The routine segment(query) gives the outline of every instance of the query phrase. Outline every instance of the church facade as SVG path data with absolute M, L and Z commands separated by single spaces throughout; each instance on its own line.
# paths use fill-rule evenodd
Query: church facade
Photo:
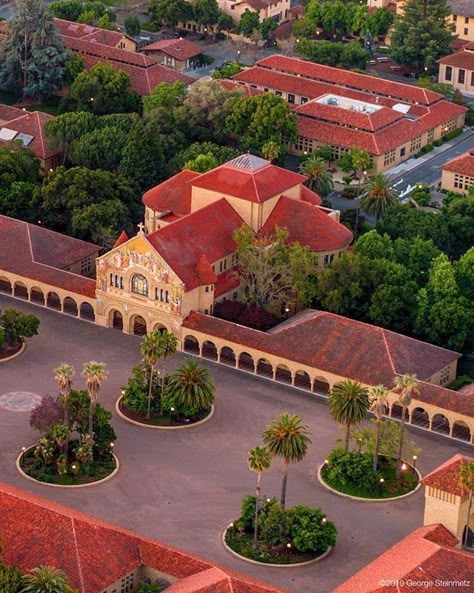
M 274 165 L 263 159 L 246 154 L 203 174 L 185 170 L 144 194 L 145 222 L 135 237 L 129 238 L 123 232 L 111 251 L 97 259 L 96 323 L 128 332 L 141 334 L 157 329 L 166 329 L 179 335 L 183 320 L 193 311 L 211 314 L 216 301 L 236 299 L 239 284 L 236 274 L 237 257 L 233 233 L 247 223 L 259 237 L 270 237 L 277 227 L 287 227 L 290 241 L 299 241 L 318 254 L 318 267 L 322 268 L 340 256 L 352 241 L 352 233 L 339 222 L 339 212 L 322 207 L 320 197 L 303 185 L 306 177 Z

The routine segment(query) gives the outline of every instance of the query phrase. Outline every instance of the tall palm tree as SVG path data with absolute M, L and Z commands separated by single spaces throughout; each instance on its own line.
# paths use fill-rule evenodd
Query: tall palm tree
M 88 429 L 89 434 L 93 443 L 93 416 L 95 408 L 99 398 L 102 382 L 106 380 L 109 372 L 106 369 L 106 364 L 94 361 L 89 362 L 84 364 L 83 370 L 81 374 L 86 378 L 86 386 L 90 399 Z
M 370 178 L 366 188 L 362 194 L 360 200 L 360 207 L 378 220 L 383 216 L 387 209 L 398 202 L 398 196 L 391 184 L 389 177 L 381 173 L 377 173 Z
M 192 359 L 187 359 L 183 364 L 179 365 L 169 378 L 168 387 L 176 399 L 178 404 L 186 408 L 195 408 L 199 410 L 208 410 L 212 406 L 215 396 L 215 386 L 209 371 L 197 361 Z
M 325 161 L 321 158 L 315 155 L 311 155 L 300 164 L 300 172 L 308 177 L 306 184 L 311 190 L 317 193 L 322 197 L 326 197 L 333 189 L 334 185 L 332 176 Z
M 64 572 L 53 567 L 42 565 L 33 569 L 27 574 L 23 575 L 23 586 L 19 593 L 71 593 L 72 591 L 68 584 L 68 579 Z
M 361 177 L 363 176 L 365 181 L 368 170 L 373 167 L 373 160 L 371 155 L 367 151 L 356 148 L 350 149 L 350 155 L 353 169 L 357 176 L 358 181 L 357 190 L 357 204 L 356 209 L 355 232 L 356 237 L 358 234 L 359 223 L 360 207 L 361 209 L 360 200 L 360 195 Z
M 72 388 L 72 380 L 75 373 L 75 370 L 73 366 L 67 363 L 62 363 L 59 367 L 54 370 L 55 378 L 59 388 L 64 408 L 64 417 L 63 424 L 69 428 L 69 418 L 68 401 Z M 68 458 L 68 438 L 64 445 L 64 455 Z
M 370 411 L 375 415 L 377 426 L 376 438 L 374 450 L 373 467 L 373 471 L 376 472 L 378 467 L 378 454 L 379 454 L 382 420 L 384 414 L 388 406 L 387 394 L 388 392 L 384 385 L 377 385 L 370 390 Z
M 282 479 L 280 503 L 281 507 L 285 508 L 288 471 L 288 467 L 291 462 L 299 462 L 305 457 L 308 448 L 311 443 L 311 434 L 308 430 L 307 426 L 303 425 L 303 421 L 299 416 L 286 413 L 282 413 L 273 420 L 265 429 L 262 436 L 264 444 L 274 457 L 279 457 L 283 459 Z
M 349 443 L 351 427 L 360 423 L 366 415 L 369 406 L 368 391 L 359 382 L 351 380 L 345 380 L 335 384 L 329 393 L 328 402 L 330 414 L 334 420 L 346 426 L 345 445 L 346 452 L 349 447 Z
M 463 539 L 462 543 L 463 547 L 467 545 L 472 504 L 474 489 L 474 462 L 471 462 L 464 460 L 460 468 L 459 481 L 463 489 L 467 492 L 468 498 L 467 521 L 463 535 Z
M 270 469 L 272 460 L 272 456 L 270 452 L 266 447 L 258 446 L 248 451 L 248 465 L 250 470 L 257 473 L 256 498 L 254 528 L 254 548 L 257 549 L 258 531 L 258 519 L 260 495 L 260 482 L 262 473 Z
M 155 367 L 159 359 L 162 355 L 162 334 L 158 331 L 153 331 L 143 337 L 140 345 L 140 349 L 143 356 L 150 368 L 149 386 L 148 393 L 148 401 L 146 417 L 148 420 L 151 416 L 151 410 L 152 390 Z
M 178 341 L 176 335 L 171 332 L 165 331 L 160 334 L 161 336 L 160 342 L 161 342 L 162 373 L 161 383 L 162 391 L 163 391 L 165 383 L 166 365 L 166 359 L 176 354 L 177 349 L 178 345 Z
M 263 157 L 271 162 L 278 159 L 281 156 L 283 148 L 282 145 L 274 140 L 268 140 L 262 147 L 262 151 Z
M 399 394 L 399 400 L 398 400 L 402 407 L 397 458 L 397 465 L 396 467 L 397 477 L 399 477 L 401 472 L 401 464 L 404 435 L 406 412 L 412 401 L 413 397 L 419 394 L 419 382 L 415 374 L 406 374 L 404 375 L 395 377 L 395 386 L 393 390 L 394 392 Z
M 57 424 L 52 427 L 51 434 L 52 438 L 56 441 L 60 451 L 65 456 L 64 450 L 65 444 L 69 437 L 69 429 L 66 425 L 62 424 Z M 67 461 L 67 456 L 66 459 Z

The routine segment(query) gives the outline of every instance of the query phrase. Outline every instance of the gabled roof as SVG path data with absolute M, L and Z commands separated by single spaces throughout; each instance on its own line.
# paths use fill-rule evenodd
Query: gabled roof
M 275 227 L 285 227 L 288 231 L 288 243 L 298 242 L 309 247 L 313 252 L 327 252 L 346 248 L 351 242 L 353 238 L 352 232 L 346 227 L 330 217 L 326 211 L 305 201 L 301 201 L 282 196 L 278 201 L 267 220 L 259 232 L 260 237 L 275 235 Z
M 191 182 L 202 174 L 190 170 L 184 169 L 184 170 L 149 190 L 143 196 L 143 203 L 148 207 L 159 212 L 164 212 L 168 210 L 174 214 L 185 215 L 191 213 L 191 190 L 192 186 Z
M 455 582 L 472 579 L 474 572 L 474 555 L 456 548 L 457 540 L 444 526 L 438 524 L 419 528 L 397 543 L 376 559 L 335 589 L 331 593 L 399 593 L 404 589 L 412 593 L 459 593 L 459 585 Z M 404 581 L 408 585 L 400 587 L 399 583 Z M 430 582 L 429 588 L 425 585 Z
M 449 0 L 448 4 L 450 5 L 453 14 L 454 14 L 466 17 L 474 17 L 474 5 L 471 0 Z
M 53 116 L 39 111 L 29 112 L 18 109 L 19 113 L 15 119 L 8 120 L 2 127 L 6 127 L 19 133 L 32 137 L 31 142 L 26 146 L 32 150 L 39 159 L 44 160 L 56 155 L 60 151 L 50 148 L 43 131 L 45 123 L 55 118 Z M 7 143 L 4 141 L 0 141 L 3 145 Z M 8 113 L 5 109 L 4 114 L 7 115 Z M 14 137 L 13 141 L 17 140 Z
M 121 233 L 114 244 L 112 248 L 113 249 L 123 244 L 129 240 L 129 238 L 124 229 Z
M 187 292 L 203 284 L 196 269 L 202 255 L 204 254 L 209 262 L 213 262 L 235 251 L 235 243 L 233 239 L 233 233 L 242 226 L 243 220 L 224 198 L 223 198 L 179 219 L 147 236 L 148 241 L 183 282 Z
M 131 37 L 118 31 L 109 30 L 86 24 L 66 20 L 58 18 L 54 18 L 53 21 L 60 34 L 63 36 L 78 38 L 107 45 L 113 47 L 117 47 L 120 42 L 125 38 L 135 43 L 135 40 Z
M 198 45 L 186 39 L 179 38 L 181 39 L 164 39 L 145 46 L 140 50 L 145 53 L 162 52 L 180 61 L 184 61 L 203 53 L 203 49 Z
M 3 546 L 3 559 L 6 564 L 15 565 L 25 571 L 42 564 L 57 567 L 65 572 L 73 588 L 82 593 L 100 593 L 140 566 L 146 566 L 179 579 L 166 590 L 173 593 L 289 593 L 281 589 L 235 571 L 217 565 L 154 540 L 6 484 L 0 482 L 0 534 Z
M 0 270 L 49 284 L 76 293 L 95 298 L 95 280 L 67 271 L 63 269 L 88 256 L 92 256 L 100 252 L 100 247 L 41 227 L 5 216 L 0 215 Z
M 193 179 L 192 185 L 201 188 L 253 202 L 261 203 L 275 196 L 281 195 L 284 191 L 303 183 L 306 181 L 306 177 L 274 165 L 268 161 L 252 155 L 243 155 Z
M 448 65 L 453 67 L 462 68 L 467 70 L 474 71 L 474 52 L 464 49 L 465 47 L 461 50 L 451 54 L 437 60 L 438 63 Z
M 442 165 L 442 169 L 448 171 L 456 173 L 467 176 L 474 177 L 474 150 L 471 150 L 447 162 Z
M 4 123 L 18 118 L 24 115 L 26 113 L 20 109 L 13 107 L 9 105 L 0 104 L 0 123 Z
M 459 475 L 462 464 L 467 463 L 474 463 L 474 458 L 463 455 L 458 453 L 441 465 L 423 477 L 422 482 L 425 486 L 430 486 L 451 494 L 459 496 L 466 496 L 467 494 L 466 490 L 461 486 Z

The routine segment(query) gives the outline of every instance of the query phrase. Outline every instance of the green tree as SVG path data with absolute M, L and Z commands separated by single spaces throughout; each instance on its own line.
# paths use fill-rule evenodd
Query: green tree
M 52 427 L 51 432 L 51 437 L 56 443 L 59 449 L 60 453 L 64 456 L 67 462 L 67 456 L 65 452 L 65 445 L 68 441 L 70 434 L 69 428 L 63 424 L 57 424 Z
M 64 47 L 45 4 L 39 0 L 17 0 L 15 17 L 9 22 L 9 34 L 2 48 L 2 60 L 0 66 L 0 88 L 16 92 L 20 89 L 24 96 L 47 98 L 62 85 L 67 57 Z
M 465 528 L 463 534 L 463 538 L 462 543 L 463 547 L 466 546 L 469 530 L 473 496 L 474 492 L 474 462 L 464 459 L 461 465 L 459 473 L 459 482 L 465 493 L 467 493 L 468 499 L 468 503 L 466 516 L 467 518 Z
M 291 523 L 291 539 L 295 548 L 302 553 L 317 553 L 322 554 L 331 546 L 335 546 L 337 535 L 337 530 L 333 523 L 327 520 L 326 516 L 320 509 L 316 509 L 303 505 L 297 505 L 291 509 L 292 522 Z
M 283 505 L 279 505 L 278 503 L 274 503 L 270 508 L 268 512 L 262 515 L 259 522 L 260 524 L 260 529 L 263 541 L 268 546 L 281 548 L 290 542 L 291 534 L 291 526 L 292 518 L 291 511 L 286 510 Z
M 50 566 L 42 565 L 32 569 L 28 574 L 23 575 L 23 586 L 20 593 L 73 593 L 68 584 L 68 580 L 66 574 L 60 570 Z
M 186 167 L 186 163 L 194 161 L 201 155 L 209 155 L 213 157 L 215 164 L 214 166 L 219 166 L 239 156 L 240 152 L 228 146 L 223 146 L 210 142 L 198 142 L 192 144 L 178 154 L 175 159 L 176 166 L 175 164 L 174 170 L 177 172 Z
M 196 0 L 193 5 L 193 17 L 196 22 L 204 26 L 211 26 L 216 24 L 218 20 L 219 16 L 219 8 L 216 0 Z
M 148 112 L 159 107 L 172 108 L 182 103 L 187 91 L 186 85 L 182 82 L 178 80 L 172 83 L 163 82 L 158 84 L 151 92 L 148 96 L 143 97 L 143 108 L 144 112 Z
M 160 331 L 160 357 L 162 361 L 161 376 L 161 388 L 163 393 L 165 387 L 166 365 L 166 360 L 176 354 L 178 347 L 178 340 L 175 334 L 166 330 Z
M 450 257 L 457 259 L 470 247 L 474 245 L 474 226 L 472 222 L 474 219 L 474 193 L 470 193 L 472 194 L 460 199 L 452 201 L 442 212 L 442 224 L 444 225 L 447 236 L 447 241 L 446 251 Z M 432 239 L 438 244 L 435 238 Z
M 38 183 L 39 177 L 39 161 L 32 150 L 24 147 L 16 147 L 16 150 L 12 151 L 10 146 L 0 146 L 0 188 L 6 188 L 16 181 L 28 182 L 34 184 Z
M 309 446 L 311 443 L 310 433 L 307 426 L 303 425 L 303 420 L 298 416 L 286 413 L 282 413 L 273 420 L 265 429 L 262 436 L 263 442 L 265 446 L 274 457 L 280 457 L 283 461 L 280 506 L 285 508 L 288 472 L 289 464 L 302 461 L 306 454 Z
M 101 114 L 140 111 L 141 101 L 136 92 L 129 90 L 130 84 L 130 76 L 122 70 L 118 70 L 107 63 L 100 62 L 96 64 L 88 71 L 81 72 L 75 79 L 70 88 L 70 97 L 76 107 L 76 111 L 86 111 Z
M 229 31 L 233 29 L 234 29 L 235 25 L 233 18 L 229 15 L 221 11 L 220 10 L 219 15 L 217 22 L 217 27 L 218 31 Z
M 156 365 L 159 359 L 162 355 L 161 333 L 157 331 L 153 331 L 142 338 L 140 348 L 142 356 L 150 368 L 149 376 L 148 399 L 146 418 L 150 420 L 151 414 L 152 391 L 154 374 Z
M 396 62 L 419 68 L 435 66 L 438 59 L 451 52 L 450 44 L 454 38 L 453 31 L 453 26 L 449 24 L 448 18 L 452 11 L 447 0 L 406 0 L 403 13 L 396 18 L 391 38 L 390 55 Z
M 404 435 L 405 428 L 406 412 L 411 403 L 413 398 L 419 395 L 419 382 L 415 374 L 405 374 L 395 377 L 394 385 L 396 386 L 391 390 L 399 394 L 399 402 L 402 407 L 398 445 L 396 468 L 397 476 L 401 476 L 401 465 L 403 449 Z
M 388 390 L 382 385 L 377 385 L 371 389 L 369 393 L 370 401 L 370 405 L 369 409 L 375 417 L 377 427 L 373 463 L 373 471 L 377 473 L 378 465 L 378 459 L 380 447 L 381 433 L 382 422 L 383 416 L 388 408 L 388 402 L 387 398 Z
M 72 389 L 72 382 L 75 372 L 75 370 L 73 366 L 67 363 L 63 363 L 54 370 L 54 377 L 59 389 L 62 401 L 63 411 L 64 411 L 63 422 L 64 426 L 69 430 L 70 425 L 69 422 L 69 413 L 68 402 Z M 68 433 L 64 446 L 64 453 L 67 460 L 68 456 L 68 439 L 69 435 Z
M 367 185 L 360 198 L 360 207 L 369 214 L 379 220 L 389 208 L 398 202 L 398 196 L 391 183 L 389 177 L 381 173 L 377 173 L 369 178 Z
M 248 455 L 248 466 L 251 471 L 257 473 L 256 496 L 254 528 L 254 544 L 253 542 L 254 549 L 257 549 L 258 537 L 258 518 L 259 512 L 260 490 L 261 492 L 260 486 L 261 476 L 263 472 L 269 471 L 272 460 L 272 456 L 270 452 L 267 448 L 261 446 L 257 446 L 254 448 L 249 450 Z
M 122 157 L 122 152 L 127 141 L 128 133 L 118 127 L 110 126 L 109 127 L 99 128 L 85 134 L 76 140 L 70 150 L 70 159 L 73 165 L 84 167 L 91 169 L 100 169 L 110 171 L 117 171 Z
M 141 31 L 141 25 L 140 21 L 137 16 L 133 14 L 126 15 L 124 22 L 125 30 L 127 34 L 132 37 L 135 37 L 139 35 Z
M 242 149 L 246 150 L 251 149 L 261 151 L 264 144 L 271 140 L 283 147 L 295 141 L 297 136 L 297 129 L 296 116 L 291 111 L 287 103 L 280 97 L 272 93 L 265 93 L 252 97 L 243 97 L 236 99 L 232 106 L 232 110 L 226 120 L 226 128 L 228 133 L 238 138 Z
M 72 21 L 77 21 L 80 15 L 83 10 L 84 3 L 80 0 L 60 0 L 53 2 L 49 5 L 49 9 L 52 15 L 57 18 L 60 18 Z
M 106 369 L 106 364 L 94 361 L 89 362 L 84 364 L 82 375 L 86 380 L 86 388 L 90 401 L 88 417 L 88 433 L 90 436 L 93 443 L 94 441 L 93 420 L 94 414 L 98 401 L 102 383 L 107 379 L 108 373 Z
M 455 265 L 455 272 L 457 284 L 462 295 L 469 299 L 474 299 L 474 247 L 471 247 L 458 261 Z
M 274 140 L 268 140 L 262 147 L 262 153 L 263 157 L 271 162 L 279 159 L 282 153 L 282 147 L 279 143 Z
M 354 41 L 344 44 L 341 50 L 339 65 L 348 69 L 356 69 L 365 70 L 366 68 L 369 57 L 367 50 L 362 47 L 358 41 Z
M 36 223 L 40 217 L 37 199 L 38 186 L 32 183 L 23 181 L 17 181 L 8 186 L 0 189 L 0 214 L 28 222 Z
M 161 26 L 163 25 L 171 27 L 174 29 L 179 22 L 184 22 L 192 16 L 192 7 L 184 0 L 151 0 L 148 10 L 150 21 L 157 26 Z
M 62 152 L 63 156 L 63 163 L 65 163 L 69 155 L 70 148 L 74 142 L 93 130 L 97 127 L 97 118 L 93 114 L 85 112 L 72 112 L 65 113 L 45 123 L 44 130 L 49 146 Z
M 214 402 L 215 394 L 215 386 L 211 376 L 208 370 L 200 365 L 199 361 L 188 359 L 178 367 L 169 377 L 167 388 L 179 404 L 186 409 L 209 410 Z
M 261 23 L 260 28 L 261 33 L 264 40 L 268 41 L 270 37 L 270 33 L 276 29 L 278 25 L 276 21 L 272 18 L 270 17 L 265 19 L 263 19 L 265 20 Z
M 64 79 L 64 83 L 69 84 L 69 85 L 73 83 L 77 76 L 85 70 L 85 64 L 84 60 L 80 55 L 76 54 L 70 54 L 65 65 Z
M 296 20 L 293 25 L 292 30 L 292 36 L 298 39 L 307 38 L 312 38 L 316 33 L 316 26 L 313 20 L 307 17 Z
M 257 12 L 246 10 L 241 16 L 239 23 L 237 27 L 237 32 L 245 36 L 246 37 L 250 37 L 252 33 L 260 27 L 259 15 Z
M 369 405 L 368 391 L 358 382 L 349 379 L 336 383 L 330 391 L 328 399 L 329 410 L 330 414 L 334 420 L 345 425 L 346 429 L 345 438 L 345 450 L 348 451 L 351 427 L 360 423 L 366 416 Z
M 326 197 L 333 189 L 334 185 L 332 176 L 326 164 L 323 159 L 312 154 L 300 163 L 300 172 L 308 177 L 306 184 L 310 189 L 318 194 L 322 197 Z
M 23 313 L 12 308 L 9 308 L 0 313 L 0 326 L 3 330 L 5 342 L 11 346 L 15 346 L 24 342 L 28 339 L 38 334 L 38 330 L 40 323 L 39 319 L 33 315 Z
M 218 163 L 214 156 L 210 152 L 205 154 L 200 154 L 194 159 L 186 161 L 183 168 L 201 173 L 204 173 L 208 171 L 217 167 Z
M 313 40 L 302 38 L 296 47 L 296 53 L 297 53 L 307 60 L 325 65 L 337 67 L 341 62 L 341 58 L 343 47 L 342 43 L 323 40 Z
M 374 10 L 369 16 L 367 26 L 373 36 L 385 36 L 392 25 L 395 19 L 394 12 L 386 7 L 379 7 Z
M 73 210 L 71 221 L 71 231 L 73 235 L 83 240 L 89 240 L 106 249 L 111 249 L 119 235 L 120 229 L 130 227 L 130 219 L 127 207 L 118 199 L 112 199 L 96 204 L 92 204 Z

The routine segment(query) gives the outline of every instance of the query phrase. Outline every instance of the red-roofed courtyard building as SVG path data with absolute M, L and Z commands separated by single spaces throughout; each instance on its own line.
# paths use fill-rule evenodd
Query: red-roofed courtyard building
M 262 92 L 272 92 L 284 98 L 298 117 L 298 139 L 290 148 L 291 153 L 298 155 L 308 154 L 324 143 L 331 147 L 334 161 L 351 148 L 360 148 L 370 153 L 373 158 L 375 171 L 384 172 L 418 153 L 423 146 L 431 144 L 451 132 L 463 127 L 467 109 L 446 100 L 444 96 L 426 89 L 280 55 L 272 55 L 261 60 L 251 67 L 233 76 L 233 80 Z
M 471 150 L 453 159 L 442 165 L 442 171 L 441 188 L 448 191 L 468 195 L 470 188 L 474 188 L 474 150 Z
M 464 45 L 459 51 L 444 57 L 438 60 L 439 68 L 439 82 L 451 85 L 455 89 L 467 95 L 474 95 L 474 41 Z M 474 16 L 473 18 L 473 30 L 474 28 Z M 474 14 L 474 5 L 473 7 L 473 16 Z
M 142 52 L 148 55 L 159 59 L 162 65 L 180 72 L 190 69 L 193 65 L 199 61 L 198 58 L 203 52 L 202 48 L 195 43 L 183 38 L 177 39 L 164 39 L 147 45 L 142 48 Z

